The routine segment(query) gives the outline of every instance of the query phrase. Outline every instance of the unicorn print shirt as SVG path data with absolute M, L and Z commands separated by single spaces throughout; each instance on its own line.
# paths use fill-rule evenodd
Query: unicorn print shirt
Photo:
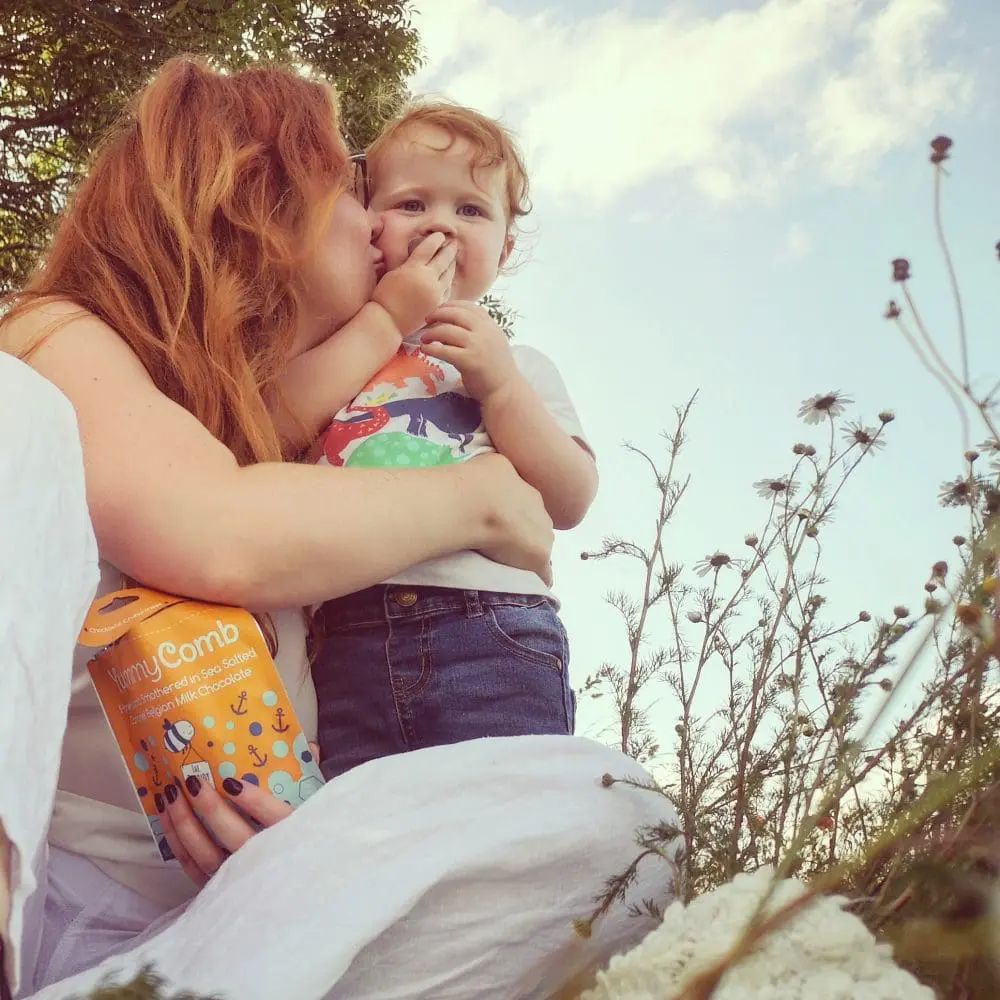
M 426 356 L 415 342 L 423 331 L 418 331 L 335 418 L 317 445 L 323 449 L 317 463 L 345 467 L 386 468 L 423 468 L 456 463 L 495 450 L 484 427 L 478 402 L 468 396 L 456 367 Z M 553 596 L 537 574 L 499 564 L 476 552 L 467 551 L 426 561 L 391 578 L 386 583 Z M 540 351 L 517 343 L 511 347 L 516 364 L 561 428 L 590 450 L 566 387 L 554 364 Z

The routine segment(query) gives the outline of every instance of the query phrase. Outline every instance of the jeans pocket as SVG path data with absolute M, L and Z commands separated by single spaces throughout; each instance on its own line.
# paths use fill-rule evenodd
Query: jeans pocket
M 550 669 L 562 674 L 568 666 L 568 643 L 564 627 L 551 604 L 543 598 L 538 605 L 528 606 L 521 604 L 491 604 L 485 610 L 486 621 L 491 634 L 500 647 L 513 656 L 523 661 Z

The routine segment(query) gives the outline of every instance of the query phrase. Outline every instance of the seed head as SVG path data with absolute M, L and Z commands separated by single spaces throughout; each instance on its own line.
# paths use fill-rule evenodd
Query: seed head
M 910 279 L 911 275 L 909 259 L 904 258 L 897 258 L 892 261 L 892 267 L 893 273 L 892 280 L 896 282 L 904 282 Z
M 871 616 L 868 612 L 864 610 L 859 613 L 858 618 L 859 621 L 866 623 L 871 621 Z
M 879 686 L 884 692 L 888 692 L 892 691 L 894 685 L 892 681 L 888 678 L 884 678 L 879 681 Z
M 896 619 L 901 619 L 909 617 L 910 612 L 904 605 L 898 605 L 893 608 L 894 615 Z
M 963 535 L 957 535 L 952 538 L 953 543 L 958 547 L 962 547 L 966 544 L 967 540 Z
M 901 308 L 895 300 L 890 300 L 887 306 L 883 317 L 888 320 L 893 320 L 898 318 L 901 314 Z
M 953 142 L 948 136 L 939 135 L 930 142 L 932 152 L 929 159 L 932 164 L 936 166 L 940 165 L 943 161 L 949 158 L 949 152 Z

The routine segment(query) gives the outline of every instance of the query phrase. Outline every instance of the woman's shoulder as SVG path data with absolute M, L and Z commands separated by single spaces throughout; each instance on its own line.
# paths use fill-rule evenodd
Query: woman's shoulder
M 46 297 L 31 301 L 15 301 L 8 315 L 0 320 L 0 348 L 6 353 L 25 358 L 49 336 L 71 324 L 85 323 L 90 320 L 98 324 L 102 323 L 98 318 L 78 304 L 66 299 L 54 297 Z
M 59 373 L 71 371 L 81 374 L 89 371 L 145 373 L 139 359 L 114 329 L 93 313 L 77 303 L 63 298 L 49 297 L 15 307 L 0 323 L 0 350 L 26 361 L 35 369 L 59 383 Z

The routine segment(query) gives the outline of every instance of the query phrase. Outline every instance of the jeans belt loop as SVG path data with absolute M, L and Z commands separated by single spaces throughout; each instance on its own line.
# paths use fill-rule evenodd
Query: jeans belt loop
M 484 610 L 479 590 L 464 590 L 466 616 L 470 618 L 479 617 L 484 614 Z

